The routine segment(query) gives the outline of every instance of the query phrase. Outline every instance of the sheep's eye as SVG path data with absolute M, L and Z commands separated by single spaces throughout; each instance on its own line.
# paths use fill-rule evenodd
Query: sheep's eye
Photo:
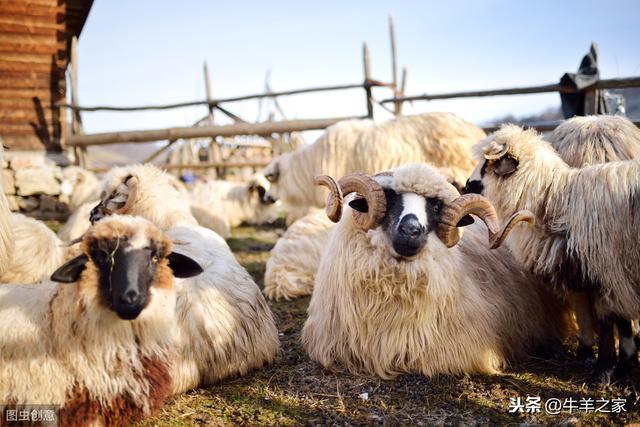
M 437 198 L 428 198 L 427 200 L 429 204 L 433 207 L 433 209 L 436 213 L 441 211 L 443 204 L 442 200 L 441 200 Z
M 274 174 L 268 174 L 264 177 L 270 182 L 275 182 L 277 178 Z

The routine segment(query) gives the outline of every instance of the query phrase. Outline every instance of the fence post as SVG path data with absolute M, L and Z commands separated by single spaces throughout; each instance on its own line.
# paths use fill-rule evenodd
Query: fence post
M 389 19 L 389 30 L 390 36 L 391 56 L 392 76 L 392 80 L 394 97 L 398 97 L 400 93 L 398 83 L 397 53 L 396 48 L 396 35 L 395 31 L 394 20 L 390 14 Z M 394 102 L 394 113 L 397 117 L 401 112 L 401 106 L 400 102 Z
M 71 116 L 71 121 L 72 133 L 76 135 L 84 133 L 80 112 L 77 108 L 79 104 L 78 97 L 78 85 L 77 81 L 78 75 L 78 63 L 77 44 L 78 40 L 76 36 L 74 36 L 71 41 L 71 53 L 70 57 L 71 67 L 70 71 L 72 115 Z M 86 159 L 87 147 L 74 147 L 75 163 L 83 168 L 86 167 Z
M 367 113 L 367 117 L 371 119 L 373 118 L 373 108 L 371 84 L 370 63 L 370 57 L 368 47 L 365 42 L 363 45 L 363 57 L 364 79 L 364 86 L 366 97 Z

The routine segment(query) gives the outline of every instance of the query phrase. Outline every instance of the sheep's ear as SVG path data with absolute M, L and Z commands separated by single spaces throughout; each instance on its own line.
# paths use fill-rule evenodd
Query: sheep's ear
M 495 162 L 494 169 L 494 173 L 499 176 L 504 176 L 509 175 L 516 171 L 518 166 L 518 160 L 508 155 L 502 157 Z
M 461 227 L 470 225 L 474 223 L 474 219 L 469 215 L 466 215 L 462 218 L 461 218 L 457 224 L 457 227 Z
M 187 278 L 195 276 L 201 274 L 203 271 L 202 267 L 195 261 L 189 257 L 175 252 L 168 254 L 169 266 L 172 270 L 175 277 L 180 278 Z
M 349 206 L 355 210 L 362 213 L 367 213 L 368 211 L 368 204 L 365 198 L 363 197 L 361 198 L 357 198 L 349 202 Z
M 86 255 L 82 254 L 74 258 L 67 262 L 55 271 L 51 276 L 51 280 L 56 282 L 65 283 L 73 283 L 77 281 L 84 270 L 88 259 Z

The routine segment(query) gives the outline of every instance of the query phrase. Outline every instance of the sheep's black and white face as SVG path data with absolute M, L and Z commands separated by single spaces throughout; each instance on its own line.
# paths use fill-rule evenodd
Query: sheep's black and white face
M 439 198 L 428 198 L 411 192 L 400 193 L 388 188 L 384 188 L 387 206 L 387 210 L 382 223 L 379 228 L 386 236 L 394 251 L 399 257 L 412 257 L 421 252 L 427 242 L 429 234 L 437 228 L 443 203 Z M 349 203 L 352 208 L 365 213 L 368 209 L 365 198 L 358 197 Z
M 489 184 L 488 180 L 495 180 L 509 177 L 511 175 L 517 170 L 519 162 L 515 158 L 507 154 L 500 158 L 489 160 L 485 160 L 480 163 L 473 172 L 471 176 L 467 181 L 463 191 L 464 194 L 473 193 L 482 195 L 485 188 Z
M 159 230 L 142 218 L 113 216 L 100 222 L 86 233 L 82 243 L 83 254 L 66 263 L 52 275 L 52 280 L 65 283 L 72 283 L 78 281 L 87 264 L 91 263 L 95 267 L 96 277 L 90 276 L 84 279 L 83 286 L 97 286 L 100 303 L 117 314 L 123 320 L 135 320 L 151 301 L 153 288 L 172 288 L 171 272 L 176 277 L 191 277 L 202 272 L 201 267 L 194 261 L 183 255 L 170 252 L 170 242 Z

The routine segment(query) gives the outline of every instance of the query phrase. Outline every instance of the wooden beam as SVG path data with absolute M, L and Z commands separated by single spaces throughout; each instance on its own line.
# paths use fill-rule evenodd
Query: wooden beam
M 213 118 L 214 114 L 214 107 L 211 90 L 210 83 L 208 65 L 206 61 L 204 63 L 204 77 L 206 97 L 208 104 L 209 115 L 208 117 L 210 126 L 214 124 Z
M 569 93 L 575 93 L 576 90 L 562 87 L 558 84 L 547 84 L 549 85 L 531 86 L 515 88 L 472 91 L 446 93 L 431 95 L 426 94 L 386 99 L 380 102 L 387 103 L 401 101 L 414 101 L 423 100 L 428 101 L 432 100 L 458 98 L 495 96 L 529 94 L 554 92 Z M 595 89 L 612 89 L 632 87 L 640 87 L 640 77 L 629 77 L 623 78 L 599 80 L 594 86 Z
M 177 140 L 171 140 L 164 146 L 148 157 L 142 162 L 145 163 L 149 163 L 151 162 L 159 156 L 170 148 Z
M 367 115 L 368 118 L 373 118 L 373 104 L 371 86 L 370 58 L 368 46 L 365 42 L 363 45 L 363 53 L 362 51 L 364 78 L 364 87 L 366 99 Z
M 269 135 L 275 133 L 322 129 L 341 121 L 360 117 L 343 117 L 341 118 L 294 120 L 274 122 L 252 123 L 239 123 L 222 126 L 179 127 L 155 130 L 115 132 L 84 135 L 72 135 L 69 139 L 67 145 L 72 146 L 84 147 L 94 145 L 102 145 L 122 143 L 135 143 L 179 139 L 200 138 L 221 136 L 226 137 L 241 135 Z
M 295 95 L 309 93 L 328 91 L 347 90 L 349 89 L 362 88 L 363 84 L 352 84 L 329 86 L 316 87 L 277 92 L 265 93 L 242 96 L 216 99 L 212 100 L 214 105 L 225 103 L 272 97 Z M 207 100 L 203 101 L 197 101 L 158 105 L 152 105 L 128 107 L 102 106 L 77 106 L 78 111 L 133 111 L 156 110 L 163 110 L 212 104 Z M 371 83 L 370 86 L 376 86 L 376 83 Z
M 399 96 L 404 96 L 405 94 L 407 78 L 407 74 L 408 72 L 406 67 L 403 67 L 402 73 L 401 84 L 399 94 Z M 403 101 L 397 101 L 395 104 L 395 109 L 396 115 L 401 115 L 404 103 Z
M 389 19 L 389 28 L 390 38 L 391 54 L 392 76 L 392 82 L 395 88 L 398 89 L 398 76 L 397 61 L 396 40 L 396 36 L 393 17 L 390 14 Z
M 211 162 L 192 164 L 159 165 L 155 165 L 159 168 L 166 170 L 185 169 L 189 169 L 193 170 L 204 169 L 219 168 L 223 167 L 228 168 L 253 167 L 263 167 L 269 164 L 271 160 L 263 160 L 265 161 L 241 162 Z M 112 169 L 109 167 L 97 167 L 95 168 L 88 168 L 89 171 L 96 173 L 105 173 Z

